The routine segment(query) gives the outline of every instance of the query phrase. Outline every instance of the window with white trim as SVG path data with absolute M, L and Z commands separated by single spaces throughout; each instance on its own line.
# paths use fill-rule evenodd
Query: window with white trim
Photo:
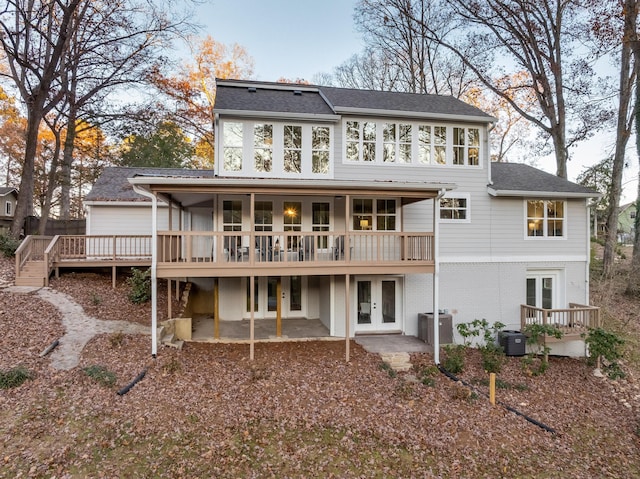
M 346 121 L 346 158 L 348 161 L 361 162 L 371 162 L 375 161 L 376 143 L 376 123 L 369 121 Z
M 314 126 L 311 128 L 312 138 L 312 173 L 318 173 L 325 174 L 329 173 L 330 163 L 330 131 L 329 127 Z
M 467 223 L 470 222 L 470 195 L 462 193 L 449 193 L 440 199 L 440 218 L 441 222 L 461 223 L 463 222 Z
M 254 169 L 256 172 L 267 173 L 272 171 L 273 161 L 273 125 L 269 124 L 254 124 Z
M 453 127 L 453 165 L 464 165 L 477 166 L 479 163 L 479 129 L 475 128 L 471 128 Z
M 5 206 L 5 216 L 11 216 L 12 214 L 12 206 L 13 206 L 11 201 L 6 201 Z
M 225 122 L 223 126 L 223 154 L 224 158 L 223 167 L 224 171 L 235 172 L 242 170 L 243 144 L 243 124 L 235 122 Z
M 287 173 L 302 173 L 302 127 L 294 125 L 284 125 L 284 171 Z
M 442 126 L 420 125 L 418 131 L 419 131 L 418 138 L 419 163 L 424 164 L 432 164 L 445 165 L 447 161 L 447 126 Z
M 412 135 L 412 126 L 409 124 L 383 123 L 383 162 L 411 163 Z
M 368 230 L 385 231 L 396 231 L 397 217 L 397 203 L 396 199 L 382 199 L 354 198 L 352 201 L 352 227 L 354 231 L 364 231 Z
M 565 229 L 564 225 L 565 221 L 565 201 L 559 200 L 528 200 L 526 203 L 526 233 L 528 237 L 563 237 Z

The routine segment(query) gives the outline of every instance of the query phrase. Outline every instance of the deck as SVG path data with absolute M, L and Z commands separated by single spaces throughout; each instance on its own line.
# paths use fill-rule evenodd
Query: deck
M 161 231 L 157 233 L 157 274 L 158 278 L 193 277 L 234 277 L 257 276 L 358 274 L 400 274 L 433 272 L 435 266 L 434 251 L 434 238 L 432 233 L 374 232 L 239 232 Z M 150 266 L 152 258 L 152 235 L 61 235 L 52 237 L 42 236 L 27 236 L 16 252 L 16 284 L 46 286 L 52 271 L 58 273 L 60 268 L 111 267 L 115 278 L 117 267 Z
M 579 339 L 588 333 L 590 328 L 596 328 L 600 326 L 600 308 L 592 306 L 570 303 L 569 308 L 561 309 L 550 309 L 538 308 L 527 305 L 521 305 L 521 325 L 522 331 L 525 331 L 527 325 L 533 324 L 550 325 L 556 327 L 562 334 L 562 338 L 558 339 L 550 337 L 545 338 L 545 342 L 564 341 L 574 339 Z

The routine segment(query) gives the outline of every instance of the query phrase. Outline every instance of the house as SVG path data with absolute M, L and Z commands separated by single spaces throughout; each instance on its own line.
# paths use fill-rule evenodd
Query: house
M 0 233 L 7 233 L 9 230 L 13 221 L 15 209 L 17 202 L 18 193 L 16 189 L 11 187 L 0 187 Z
M 215 111 L 216 158 L 214 171 L 107 168 L 86 199 L 88 234 L 151 234 L 153 288 L 159 280 L 191 282 L 200 293 L 198 304 L 192 311 L 206 318 L 191 328 L 208 327 L 205 339 L 216 340 L 224 324 L 245 323 L 252 357 L 256 322 L 275 320 L 274 337 L 282 336 L 282 326 L 288 321 L 302 321 L 302 328 L 320 325 L 329 337 L 345 338 L 347 357 L 350 337 L 361 334 L 391 333 L 418 335 L 422 313 L 433 312 L 433 345 L 438 363 L 440 314 L 449 314 L 453 324 L 444 323 L 458 342 L 455 324 L 484 318 L 516 330 L 531 322 L 552 323 L 572 334 L 552 346 L 555 354 L 584 355 L 584 343 L 579 335 L 597 322 L 597 308 L 589 307 L 589 201 L 598 193 L 523 164 L 490 163 L 489 136 L 495 119 L 476 108 L 451 97 L 236 80 L 217 80 Z M 155 336 L 158 306 L 154 292 L 152 323 Z M 152 351 L 155 355 L 157 340 L 154 335 Z
M 618 242 L 625 244 L 633 244 L 635 231 L 636 211 L 636 205 L 634 201 L 620 206 L 618 217 Z

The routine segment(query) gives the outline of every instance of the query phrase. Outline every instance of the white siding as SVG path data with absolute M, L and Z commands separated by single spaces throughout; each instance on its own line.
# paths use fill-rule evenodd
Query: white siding
M 116 205 L 112 206 L 94 205 L 87 206 L 87 223 L 86 235 L 152 235 L 151 204 L 144 204 L 142 205 L 128 206 Z M 168 210 L 165 206 L 158 208 L 158 230 L 164 230 L 168 229 Z

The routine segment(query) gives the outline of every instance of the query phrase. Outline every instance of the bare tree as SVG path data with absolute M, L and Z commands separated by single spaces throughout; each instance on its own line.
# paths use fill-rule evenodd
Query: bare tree
M 640 215 L 636 214 L 634 225 L 634 242 L 631 265 L 631 269 L 626 290 L 627 293 L 635 296 L 640 296 Z M 628 27 L 630 28 L 628 41 L 631 46 L 634 61 L 636 65 L 640 65 L 640 39 L 637 32 L 637 21 L 638 11 L 640 7 L 638 0 L 625 0 L 625 12 L 626 16 L 631 16 L 628 22 L 634 22 Z M 634 107 L 635 126 L 636 148 L 637 155 L 640 160 L 640 75 L 635 75 L 635 103 Z M 640 182 L 639 180 L 636 202 L 636 213 L 640 211 Z M 638 174 L 640 181 L 640 170 Z M 625 17 L 625 25 L 627 21 Z
M 595 108 L 592 102 L 592 69 L 585 59 L 588 53 L 580 39 L 585 27 L 587 9 L 580 0 L 487 0 L 483 1 L 453 0 L 447 2 L 457 28 L 456 33 L 443 35 L 441 31 L 418 17 L 411 9 L 418 2 L 413 0 L 385 0 L 385 5 L 392 5 L 421 25 L 425 36 L 451 52 L 471 70 L 486 88 L 505 99 L 518 113 L 538 127 L 552 143 L 556 158 L 557 176 L 566 177 L 569 147 L 587 138 L 603 120 L 604 110 Z M 528 76 L 523 81 L 505 86 L 496 83 L 496 78 L 502 78 L 507 67 L 515 72 L 525 71 Z M 519 96 L 513 93 L 526 88 L 537 98 L 536 110 L 532 111 L 518 102 Z M 480 45 L 485 56 L 469 55 L 469 45 Z
M 361 0 L 356 7 L 354 18 L 360 30 L 364 33 L 368 48 L 357 61 L 349 60 L 341 69 L 353 72 L 350 77 L 351 83 L 356 84 L 369 82 L 368 77 L 372 76 L 387 85 L 389 78 L 393 80 L 393 90 L 417 93 L 443 94 L 459 97 L 474 85 L 474 80 L 465 64 L 426 34 L 426 24 L 439 33 L 440 37 L 447 38 L 452 32 L 451 11 L 445 8 L 446 2 L 441 0 Z M 360 69 L 349 68 L 349 65 L 363 65 Z M 381 66 L 383 69 L 373 70 L 370 66 Z M 371 56 L 371 62 L 365 61 Z
M 350 88 L 376 90 L 399 91 L 405 90 L 405 86 L 401 81 L 401 73 L 387 52 L 368 47 L 362 53 L 354 55 L 348 60 L 334 69 L 332 77 L 332 82 L 343 87 Z
M 611 44 L 620 49 L 619 64 L 619 76 L 618 103 L 615 150 L 611 167 L 611 183 L 607 191 L 606 232 L 603 260 L 603 274 L 608 277 L 612 276 L 614 269 L 615 248 L 617 244 L 619 205 L 622 187 L 622 176 L 625 165 L 626 148 L 631 134 L 634 118 L 634 108 L 632 108 L 632 90 L 638 74 L 638 62 L 633 60 L 632 42 L 636 35 L 637 5 L 637 0 L 624 0 L 622 6 L 612 2 L 603 4 L 600 8 L 593 10 L 592 29 L 605 48 Z
M 36 153 L 39 127 L 43 118 L 64 96 L 59 84 L 61 66 L 70 35 L 72 20 L 82 0 L 55 1 L 15 0 L 7 0 L 4 7 L 0 12 L 0 44 L 6 57 L 9 70 L 7 74 L 13 81 L 27 109 L 27 124 L 24 160 L 14 220 L 11 229 L 11 235 L 16 237 L 20 234 L 24 220 L 33 210 L 34 180 L 34 161 Z

